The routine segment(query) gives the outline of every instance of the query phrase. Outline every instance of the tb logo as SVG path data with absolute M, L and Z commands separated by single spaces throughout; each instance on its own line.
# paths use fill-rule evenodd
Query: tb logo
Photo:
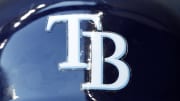
M 47 25 L 46 30 L 47 31 L 51 31 L 52 27 L 55 23 L 59 23 L 61 22 L 68 23 L 67 30 L 68 28 L 68 54 L 67 59 L 64 63 L 59 63 L 59 69 L 64 70 L 66 70 L 71 69 L 69 70 L 81 69 L 90 70 L 91 72 L 91 80 L 88 82 L 82 84 L 82 89 L 85 90 L 118 90 L 124 88 L 128 83 L 130 75 L 130 73 L 128 65 L 121 60 L 120 60 L 126 52 L 127 50 L 127 44 L 124 38 L 120 35 L 116 33 L 99 31 L 97 32 L 81 31 L 80 26 L 80 22 L 83 21 L 92 21 L 94 24 L 96 29 L 98 30 L 102 30 L 101 18 L 102 14 L 103 13 L 93 14 L 86 14 L 80 13 L 82 14 L 77 14 L 59 15 L 55 15 L 49 16 Z M 86 63 L 81 62 L 80 59 L 80 38 L 83 38 L 81 37 L 86 37 L 90 38 L 91 42 L 91 57 L 90 66 Z M 110 84 L 104 84 L 103 81 L 103 63 L 106 62 L 114 65 L 115 68 L 117 68 L 119 75 L 117 79 L 114 83 Z M 103 53 L 103 38 L 108 38 L 112 40 L 114 42 L 115 46 L 115 50 L 112 56 L 104 58 Z

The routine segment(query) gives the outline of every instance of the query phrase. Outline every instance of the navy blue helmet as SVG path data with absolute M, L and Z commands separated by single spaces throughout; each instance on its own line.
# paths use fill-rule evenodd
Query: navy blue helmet
M 154 0 L 150 1 L 144 0 L 37 0 L 35 1 L 31 0 L 27 1 L 19 0 L 20 1 L 1 0 L 0 3 L 0 101 L 87 101 L 173 101 L 179 101 L 178 87 L 179 75 L 179 62 L 180 20 L 179 1 L 171 0 Z

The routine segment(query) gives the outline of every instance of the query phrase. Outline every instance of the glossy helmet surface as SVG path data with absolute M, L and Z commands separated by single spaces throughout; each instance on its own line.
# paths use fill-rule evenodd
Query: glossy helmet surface
M 6 0 L 2 0 L 0 3 L 0 44 L 1 60 L 0 75 L 0 101 L 75 101 L 130 101 L 134 100 L 141 101 L 179 101 L 178 88 L 179 62 L 178 64 L 179 50 L 180 32 L 179 28 L 180 24 L 180 13 L 178 9 L 179 2 L 173 3 L 173 1 L 167 0 L 155 0 L 151 1 L 141 0 L 73 0 L 49 0 L 27 1 L 19 0 L 20 2 Z M 103 30 L 117 33 L 123 36 L 126 40 L 128 44 L 128 53 L 122 58 L 130 67 L 130 80 L 127 86 L 120 90 L 109 91 L 105 90 L 80 90 L 80 85 L 85 82 L 90 80 L 90 71 L 58 71 L 58 63 L 66 60 L 67 42 L 66 38 L 67 24 L 63 23 L 55 25 L 51 33 L 45 31 L 48 16 L 60 14 L 80 14 L 82 13 L 95 14 L 103 11 L 102 24 Z M 104 83 L 111 83 L 115 81 L 118 75 L 117 71 L 111 64 L 104 63 Z M 90 42 L 88 38 L 84 38 L 81 43 L 82 52 L 81 61 L 88 62 Z M 115 49 L 115 47 L 112 41 L 108 39 L 104 39 L 104 57 L 111 56 Z M 81 22 L 81 30 L 91 31 L 95 30 L 93 23 L 89 22 Z

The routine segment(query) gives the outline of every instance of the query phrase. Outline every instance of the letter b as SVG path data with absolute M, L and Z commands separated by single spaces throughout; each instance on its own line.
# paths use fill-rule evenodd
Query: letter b
M 90 69 L 91 71 L 91 82 L 85 83 L 82 85 L 82 89 L 88 89 L 105 90 L 118 90 L 124 88 L 127 84 L 128 83 L 130 74 L 129 73 L 129 69 L 128 65 L 121 60 L 117 60 L 120 58 L 125 54 L 127 49 L 127 45 L 125 39 L 121 36 L 115 33 L 105 32 L 83 32 L 83 35 L 91 38 L 91 55 L 92 53 Z M 104 61 L 113 65 L 117 68 L 119 75 L 117 79 L 114 83 L 110 84 L 103 84 L 103 60 L 106 60 Z M 103 38 L 105 37 L 110 39 L 114 42 L 115 46 L 115 51 L 112 56 L 108 57 L 104 59 L 103 54 Z

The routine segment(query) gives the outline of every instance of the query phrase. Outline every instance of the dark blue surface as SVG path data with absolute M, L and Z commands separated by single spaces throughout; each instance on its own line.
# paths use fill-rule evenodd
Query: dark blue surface
M 131 3 L 129 4 L 128 9 L 122 9 L 116 5 L 99 4 L 95 5 L 74 5 L 74 3 L 66 7 L 60 7 L 41 12 L 39 10 L 23 21 L 19 27 L 15 28 L 13 26 L 25 13 L 42 3 L 47 4 L 47 8 L 48 6 L 58 2 L 58 0 L 44 1 L 31 2 L 29 6 L 26 1 L 20 8 L 17 4 L 12 7 L 23 10 L 19 13 L 15 12 L 10 13 L 14 15 L 14 19 L 6 20 L 7 22 L 2 21 L 3 23 L 0 30 L 0 39 L 1 43 L 8 38 L 8 42 L 4 48 L 0 50 L 1 52 L 0 85 L 0 101 L 3 101 L 3 96 L 7 95 L 6 91 L 7 85 L 16 89 L 16 93 L 20 98 L 16 101 L 88 101 L 92 101 L 95 99 L 98 101 L 170 101 L 179 101 L 178 87 L 179 73 L 179 45 L 180 38 L 178 30 L 178 22 L 175 24 L 158 20 L 162 16 L 157 16 L 157 19 L 149 15 L 157 14 L 152 11 L 147 10 L 148 14 L 143 14 L 138 12 L 131 8 Z M 102 21 L 104 31 L 109 31 L 119 33 L 127 39 L 128 45 L 128 53 L 124 60 L 131 66 L 131 76 L 130 81 L 127 87 L 119 91 L 80 91 L 80 84 L 90 79 L 88 71 L 58 71 L 58 63 L 66 60 L 66 43 L 66 24 L 56 24 L 53 28 L 52 32 L 50 33 L 45 32 L 45 29 L 47 21 L 47 16 L 52 14 L 66 12 L 66 13 L 89 12 L 93 13 L 99 11 L 105 12 L 104 13 Z M 117 78 L 118 73 L 110 64 L 104 64 L 104 83 L 110 83 Z M 113 53 L 114 49 L 113 43 L 109 40 L 105 38 L 104 55 L 109 56 Z M 92 25 L 88 23 L 83 23 L 82 26 L 83 30 L 92 30 Z M 89 47 L 89 43 L 88 39 L 86 39 L 81 45 L 85 48 Z M 84 50 L 86 62 L 88 50 Z M 8 78 L 9 84 L 6 83 L 6 78 Z M 161 11 L 165 14 L 166 9 Z M 149 6 L 154 7 L 154 5 L 149 4 Z M 167 19 L 173 17 L 167 16 Z M 146 9 L 142 10 L 146 12 Z

